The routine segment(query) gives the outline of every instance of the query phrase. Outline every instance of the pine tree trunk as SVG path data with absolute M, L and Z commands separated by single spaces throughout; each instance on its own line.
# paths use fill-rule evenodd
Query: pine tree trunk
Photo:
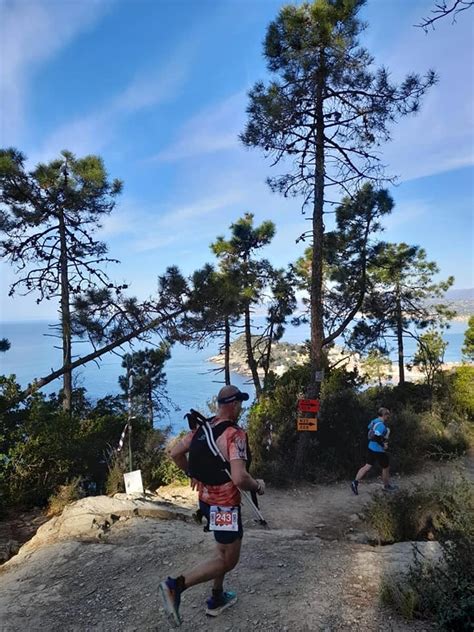
M 258 400 L 262 392 L 260 380 L 257 368 L 257 363 L 254 356 L 252 345 L 251 331 L 250 312 L 250 306 L 246 304 L 244 317 L 245 325 L 245 332 L 247 355 L 248 364 L 251 372 L 255 388 L 256 393 L 256 397 Z
M 397 289 L 396 308 L 396 326 L 398 353 L 399 381 L 399 385 L 403 385 L 405 382 L 404 359 L 403 327 L 402 316 L 402 312 L 400 300 Z
M 60 249 L 60 276 L 61 292 L 60 305 L 63 358 L 63 367 L 71 364 L 72 351 L 71 346 L 71 325 L 70 304 L 67 259 L 67 251 L 66 232 L 64 216 L 64 212 L 60 208 L 58 217 L 59 221 Z M 62 404 L 64 412 L 70 412 L 72 404 L 72 370 L 65 370 L 63 377 L 63 399 Z M 66 187 L 67 185 L 67 174 L 66 176 Z
M 268 337 L 268 341 L 264 366 L 264 387 L 268 376 L 271 359 L 271 355 L 273 336 L 274 326 L 272 321 Z
M 148 414 L 148 418 L 150 425 L 151 428 L 153 428 L 154 417 L 153 398 L 153 393 L 150 374 L 149 376 L 149 373 L 147 377 L 148 378 L 147 385 L 147 394 Z
M 306 395 L 310 398 L 319 398 L 321 389 L 321 382 L 320 378 L 324 363 L 323 350 L 324 331 L 323 318 L 323 246 L 324 228 L 323 219 L 325 175 L 325 157 L 323 96 L 325 79 L 324 72 L 324 51 L 320 52 L 320 68 L 316 77 L 315 112 L 315 156 L 314 189 L 312 224 L 312 234 L 313 240 L 310 297 L 311 315 L 310 331 L 311 335 L 311 351 L 310 356 L 311 376 Z M 302 477 L 308 468 L 308 459 L 314 458 L 309 452 L 310 432 L 301 432 L 297 442 L 293 476 Z
M 224 323 L 225 330 L 224 349 L 224 367 L 225 385 L 231 385 L 230 374 L 230 328 L 229 319 L 226 315 Z
M 325 165 L 324 152 L 324 125 L 323 102 L 324 74 L 320 69 L 317 78 L 315 111 L 316 109 L 316 161 L 314 177 L 314 195 L 312 224 L 313 240 L 311 288 L 311 379 L 308 397 L 319 397 L 321 383 L 315 379 L 315 373 L 323 370 L 323 350 L 322 345 L 324 337 L 323 316 L 323 240 L 324 232 L 323 219 L 324 197 L 324 185 L 325 181 L 324 174 Z

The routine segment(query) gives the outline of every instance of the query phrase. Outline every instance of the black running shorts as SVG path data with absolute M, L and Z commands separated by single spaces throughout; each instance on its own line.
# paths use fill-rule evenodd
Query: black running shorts
M 215 539 L 218 543 L 223 544 L 230 544 L 234 542 L 239 539 L 243 539 L 243 529 L 241 515 L 241 509 L 239 505 L 238 510 L 238 531 L 213 531 Z M 200 511 L 201 509 L 202 514 L 206 519 L 209 525 L 210 506 L 202 501 L 199 501 Z
M 385 452 L 379 452 L 368 449 L 367 462 L 370 465 L 374 465 L 377 463 L 384 469 L 389 467 L 389 455 Z

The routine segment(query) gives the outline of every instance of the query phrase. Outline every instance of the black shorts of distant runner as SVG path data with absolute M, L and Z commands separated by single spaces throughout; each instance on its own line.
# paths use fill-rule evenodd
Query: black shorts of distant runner
M 389 457 L 387 453 L 383 452 L 379 452 L 368 449 L 367 462 L 370 465 L 374 465 L 378 463 L 382 469 L 389 467 Z
M 239 506 L 238 511 L 238 531 L 213 531 L 216 542 L 223 544 L 230 544 L 234 542 L 239 539 L 241 540 L 243 537 L 243 528 L 241 516 L 241 509 Z M 209 524 L 210 506 L 202 501 L 199 501 L 199 504 L 202 515 L 206 518 L 208 524 Z

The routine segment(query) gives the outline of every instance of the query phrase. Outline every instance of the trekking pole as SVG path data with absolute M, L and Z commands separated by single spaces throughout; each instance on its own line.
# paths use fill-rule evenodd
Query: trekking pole
M 239 488 L 239 491 L 244 495 L 246 499 L 250 504 L 255 513 L 259 519 L 260 524 L 263 526 L 268 526 L 267 522 L 264 518 L 258 507 L 255 504 L 251 497 L 249 492 L 246 491 Z M 230 474 L 229 474 L 226 469 L 226 473 L 230 476 Z

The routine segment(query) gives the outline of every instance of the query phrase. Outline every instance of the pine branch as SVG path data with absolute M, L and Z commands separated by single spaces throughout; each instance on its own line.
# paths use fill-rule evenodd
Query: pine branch
M 422 18 L 422 21 L 414 26 L 418 28 L 422 28 L 427 34 L 429 26 L 434 30 L 435 28 L 434 24 L 438 20 L 444 18 L 451 14 L 453 14 L 452 24 L 456 23 L 456 17 L 459 13 L 468 9 L 474 5 L 474 1 L 470 0 L 454 0 L 452 5 L 450 7 L 447 1 L 443 0 L 440 4 L 435 4 L 435 9 L 431 10 L 432 17 Z

